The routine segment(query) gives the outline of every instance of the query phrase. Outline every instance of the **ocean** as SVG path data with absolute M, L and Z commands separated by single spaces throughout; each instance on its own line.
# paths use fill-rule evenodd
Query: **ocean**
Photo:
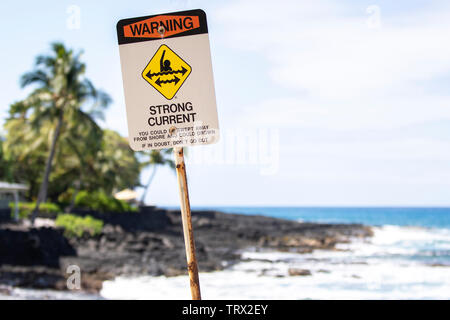
M 368 239 L 356 239 L 350 243 L 339 244 L 336 251 L 317 250 L 312 253 L 304 254 L 269 251 L 252 248 L 242 253 L 243 261 L 222 271 L 207 273 L 199 272 L 203 299 L 450 299 L 450 208 L 351 208 L 287 207 L 196 207 L 192 209 L 212 209 L 225 212 L 254 215 L 256 214 L 288 219 L 296 221 L 330 223 L 358 223 L 373 226 L 374 236 Z M 187 276 L 167 277 L 138 276 L 136 277 L 121 277 L 105 282 L 99 298 L 114 299 L 190 299 L 189 280 Z M 42 297 L 40 291 L 23 289 L 15 292 L 17 297 L 36 298 Z M 289 276 L 289 268 L 307 269 L 312 273 L 308 276 Z M 78 299 L 82 298 L 92 299 L 92 296 L 83 296 L 78 294 L 72 297 Z M 45 291 L 46 298 L 52 298 L 51 292 Z
M 374 234 L 372 238 L 364 240 L 359 239 L 347 244 L 340 244 L 337 251 L 317 250 L 309 254 L 288 253 L 256 250 L 243 251 L 243 257 L 247 260 L 222 271 L 207 273 L 200 273 L 202 296 L 206 299 L 450 299 L 450 208 L 383 208 L 329 207 L 325 208 L 315 207 L 196 207 L 192 209 L 213 209 L 229 213 L 256 214 L 307 222 L 336 223 L 358 223 L 373 226 Z M 189 279 L 185 276 L 171 278 L 142 276 L 133 278 L 119 278 L 104 283 L 102 294 L 105 298 L 156 299 L 190 299 Z M 289 268 L 310 269 L 311 276 L 288 276 Z
M 236 213 L 252 215 L 262 215 L 299 221 L 327 223 L 359 223 L 374 226 L 392 225 L 401 226 L 411 226 L 429 228 L 450 228 L 450 208 L 420 208 L 416 207 L 412 208 L 402 207 L 193 207 L 194 210 L 212 209 L 229 213 Z

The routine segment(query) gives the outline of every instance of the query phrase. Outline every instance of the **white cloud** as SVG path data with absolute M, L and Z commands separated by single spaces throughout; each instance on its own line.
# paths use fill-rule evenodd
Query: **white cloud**
M 450 97 L 432 97 L 416 95 L 412 98 L 408 97 L 369 97 L 356 99 L 327 99 L 307 97 L 293 97 L 269 99 L 243 109 L 242 113 L 238 120 L 242 126 L 269 126 L 311 128 L 323 128 L 329 130 L 338 130 L 347 131 L 356 130 L 391 129 L 423 122 L 429 122 L 444 119 L 450 119 Z
M 252 115 L 248 119 L 282 125 L 323 126 L 334 128 L 359 129 L 378 127 L 387 128 L 430 120 L 450 118 L 450 95 L 430 95 L 425 88 L 433 87 L 438 78 L 450 72 L 450 44 L 447 40 L 450 33 L 450 11 L 446 8 L 431 13 L 418 10 L 414 13 L 389 15 L 381 14 L 382 28 L 369 28 L 367 24 L 369 17 L 364 7 L 352 6 L 332 1 L 322 0 L 312 2 L 284 1 L 280 2 L 259 1 L 257 6 L 248 1 L 238 1 L 219 10 L 215 17 L 225 25 L 222 39 L 230 46 L 245 50 L 268 61 L 267 69 L 275 86 L 293 91 L 289 96 L 279 97 L 274 89 L 273 98 L 244 108 Z

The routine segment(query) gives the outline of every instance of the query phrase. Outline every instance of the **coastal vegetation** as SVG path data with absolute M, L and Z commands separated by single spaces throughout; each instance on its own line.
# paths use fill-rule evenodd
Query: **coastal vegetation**
M 137 209 L 129 204 L 123 201 L 116 199 L 113 197 L 109 196 L 104 192 L 100 191 L 96 191 L 90 192 L 84 190 L 79 192 L 76 196 L 75 201 L 75 207 L 79 208 L 90 209 L 100 212 L 130 212 L 137 211 Z
M 61 212 L 61 207 L 54 203 L 45 202 L 40 204 L 40 216 L 50 218 L 54 218 L 57 214 Z M 36 206 L 36 202 L 19 202 L 18 206 L 19 208 L 19 218 L 22 219 L 27 219 L 31 217 L 32 212 Z M 13 209 L 15 205 L 13 202 L 9 204 L 9 208 Z
M 55 226 L 64 228 L 64 235 L 69 238 L 76 237 L 80 238 L 86 234 L 90 236 L 95 236 L 101 233 L 103 226 L 103 221 L 89 216 L 81 217 L 76 215 L 70 214 L 59 214 L 55 221 Z

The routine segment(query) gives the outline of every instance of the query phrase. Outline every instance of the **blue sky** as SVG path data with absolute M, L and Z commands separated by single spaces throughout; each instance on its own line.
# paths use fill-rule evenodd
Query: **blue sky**
M 103 126 L 127 134 L 123 93 L 115 26 L 118 19 L 195 8 L 205 9 L 208 18 L 219 118 L 223 139 L 218 145 L 189 149 L 188 170 L 192 205 L 321 205 L 325 206 L 342 205 L 450 205 L 450 42 L 450 5 L 444 1 L 235 1 L 121 1 L 24 1 L 0 2 L 1 36 L 4 41 L 0 55 L 2 61 L 0 107 L 1 123 L 10 103 L 25 96 L 27 91 L 19 88 L 18 81 L 20 75 L 32 67 L 35 56 L 48 51 L 50 41 L 61 40 L 70 47 L 84 49 L 88 77 L 99 87 L 110 93 L 114 100 L 107 112 Z M 175 175 L 168 169 L 159 169 L 147 198 L 148 202 L 160 205 L 178 205 Z M 73 17 L 72 4 L 80 10 L 80 28 L 68 28 Z M 234 138 L 237 133 L 249 136 L 248 145 L 236 145 Z M 141 180 L 146 180 L 150 172 L 145 170 Z

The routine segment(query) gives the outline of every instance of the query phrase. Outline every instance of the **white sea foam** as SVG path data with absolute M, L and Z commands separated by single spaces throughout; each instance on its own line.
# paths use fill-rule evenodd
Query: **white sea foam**
M 450 241 L 450 231 L 443 229 L 431 229 L 391 226 L 374 228 L 374 237 L 368 240 L 356 240 L 348 244 L 342 244 L 338 246 L 339 251 L 318 250 L 310 254 L 301 254 L 250 250 L 241 254 L 246 261 L 237 264 L 227 270 L 209 273 L 201 273 L 200 278 L 203 298 L 208 299 L 450 299 L 450 266 L 431 266 L 414 257 L 429 252 L 439 257 L 440 252 L 448 260 Z M 170 277 L 172 278 L 143 276 L 133 278 L 119 277 L 111 281 L 106 281 L 101 292 L 103 297 L 117 299 L 190 299 L 189 280 L 187 276 Z M 289 267 L 311 270 L 312 276 L 288 276 Z

